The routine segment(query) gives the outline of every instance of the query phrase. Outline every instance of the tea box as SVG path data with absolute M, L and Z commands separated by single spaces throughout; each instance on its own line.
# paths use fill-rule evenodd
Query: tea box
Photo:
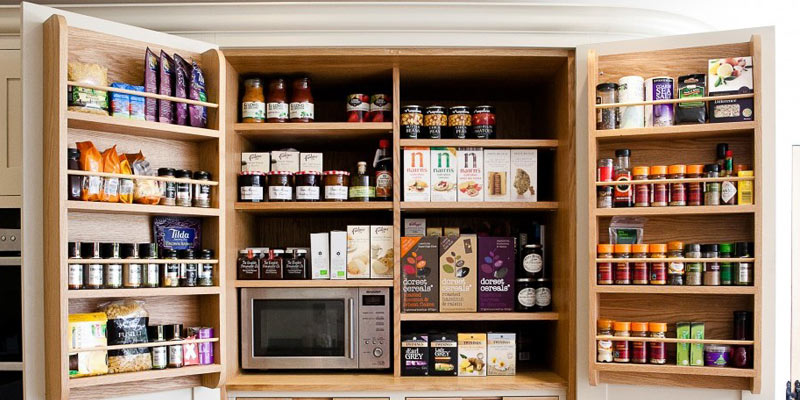
M 431 176 L 430 180 L 431 186 L 431 202 L 455 202 L 457 199 L 456 191 L 457 181 L 457 170 L 456 159 L 457 155 L 456 148 L 452 147 L 430 147 L 431 167 Z
M 511 188 L 509 189 L 511 201 L 532 202 L 537 201 L 537 164 L 538 154 L 536 149 L 514 149 L 510 151 L 510 168 Z
M 444 227 L 444 236 L 456 236 L 460 235 L 460 228 L 458 227 Z
M 753 73 L 752 56 L 717 59 L 709 59 L 708 64 L 708 92 L 710 97 L 749 93 L 753 93 Z M 709 102 L 709 118 L 711 123 L 724 122 L 752 121 L 754 117 L 754 98 L 743 98 L 741 99 L 719 100 L 713 100 Z
M 272 162 L 271 166 L 273 171 L 288 171 L 293 173 L 299 171 L 300 163 L 300 153 L 296 151 L 272 151 L 271 154 Z
M 430 179 L 430 150 L 426 147 L 408 147 L 404 149 L 404 160 L 403 164 L 404 168 L 403 175 L 404 201 L 417 202 L 427 202 L 431 201 Z
M 300 153 L 299 164 L 299 171 L 313 171 L 317 172 L 322 173 L 323 169 L 323 153 Z
M 477 274 L 476 270 L 477 252 L 477 235 L 462 235 L 460 236 L 446 236 L 439 238 L 439 250 L 440 312 L 475 312 L 477 308 Z
M 689 346 L 691 347 L 690 353 L 690 366 L 704 366 L 704 344 L 700 343 L 693 343 Z M 692 322 L 690 326 L 691 335 L 691 339 L 704 339 L 705 324 L 700 322 Z
M 458 345 L 459 361 L 458 376 L 486 376 L 486 347 L 487 337 L 485 333 L 458 333 Z
M 442 227 L 427 227 L 426 230 L 426 236 L 435 236 L 440 237 L 438 236 L 443 236 L 442 233 L 443 232 Z
M 393 279 L 394 256 L 393 251 L 393 226 L 389 225 L 374 225 L 370 227 L 370 262 L 371 268 L 370 277 L 373 279 Z
M 516 334 L 512 333 L 487 333 L 487 353 L 488 365 L 487 376 L 504 376 L 515 375 L 516 371 Z
M 347 279 L 347 232 L 343 231 L 330 231 L 330 279 Z
M 270 152 L 243 152 L 241 155 L 241 172 L 269 172 L 271 164 L 270 161 Z
M 347 279 L 366 279 L 370 278 L 370 226 L 366 225 L 347 225 Z
M 514 310 L 515 247 L 513 237 L 481 237 L 478 241 L 478 312 L 505 312 Z
M 509 201 L 510 197 L 509 189 L 510 179 L 510 150 L 506 149 L 486 149 L 483 151 L 484 163 L 484 174 L 485 188 L 484 201 Z
M 445 333 L 441 334 L 431 335 L 430 342 L 430 349 L 429 354 L 431 361 L 430 375 L 435 376 L 456 376 L 458 373 L 458 348 L 457 335 Z
M 312 279 L 330 279 L 329 235 L 326 231 L 322 233 L 311 233 L 310 237 L 311 249 L 311 265 Z
M 688 366 L 690 361 L 690 343 L 676 343 L 676 365 L 681 366 Z M 690 323 L 686 322 L 677 322 L 676 325 L 676 338 L 681 339 L 690 339 Z
M 457 202 L 478 202 L 484 200 L 483 152 L 483 148 L 466 148 L 458 148 L 457 153 L 458 162 L 457 179 L 458 185 Z
M 426 335 L 404 334 L 401 339 L 401 353 L 402 357 L 401 372 L 402 376 L 427 376 L 429 373 L 429 359 L 428 338 Z
M 425 236 L 426 232 L 426 220 L 423 218 L 406 218 L 404 221 L 404 230 L 405 236 L 416 236 L 420 237 Z
M 438 247 L 439 237 L 401 237 L 401 295 L 401 306 L 403 312 L 439 312 L 439 270 L 438 266 L 439 256 Z

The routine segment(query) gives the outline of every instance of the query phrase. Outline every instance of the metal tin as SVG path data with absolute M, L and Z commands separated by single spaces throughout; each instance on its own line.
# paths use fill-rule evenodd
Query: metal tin
M 127 263 L 123 265 L 123 286 L 126 288 L 138 288 L 142 286 L 142 264 L 138 263 Z M 122 257 L 126 259 L 139 259 L 139 248 L 138 244 L 130 243 L 125 243 L 121 245 Z
M 674 98 L 673 87 L 674 89 L 674 79 L 670 77 L 653 77 L 645 80 L 645 101 L 664 100 L 669 100 Z M 658 104 L 656 105 L 646 105 L 644 111 L 645 127 L 660 127 L 673 125 L 674 115 L 674 104 Z
M 68 289 L 73 290 L 82 289 L 84 285 L 84 264 L 76 264 L 70 263 L 68 267 Z M 68 255 L 69 259 L 81 259 L 81 242 L 68 242 Z

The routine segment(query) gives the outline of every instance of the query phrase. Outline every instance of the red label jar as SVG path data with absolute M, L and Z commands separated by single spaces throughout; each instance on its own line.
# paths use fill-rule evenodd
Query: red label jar
M 650 193 L 651 185 L 647 183 L 634 185 L 634 207 L 650 207 L 651 196 Z M 636 181 L 647 180 L 649 176 L 649 167 L 644 166 L 633 167 L 633 180 Z
M 614 257 L 614 246 L 611 244 L 597 244 L 597 285 L 610 285 L 614 283 L 613 272 L 613 264 L 610 262 L 604 262 L 599 260 L 606 259 L 610 259 Z
M 489 105 L 483 105 L 474 108 L 472 118 L 472 132 L 474 138 L 483 139 L 491 139 L 496 137 L 496 119 L 494 107 Z
M 699 182 L 691 182 L 687 184 L 687 206 L 698 206 L 703 205 L 703 199 L 704 195 L 703 190 L 703 184 Z M 686 178 L 701 178 L 703 175 L 703 165 L 688 165 L 686 168 Z
M 647 351 L 647 343 L 642 341 L 631 341 L 631 351 L 630 362 L 638 364 L 645 364 L 648 362 Z M 631 331 L 630 336 L 634 338 L 647 338 L 648 324 L 647 322 L 633 322 L 631 325 Z
M 630 263 L 626 261 L 615 262 L 614 277 L 614 283 L 618 285 L 627 285 L 631 284 L 631 278 Z M 631 246 L 630 244 L 614 244 L 614 252 L 615 258 L 625 259 L 630 258 Z
M 622 363 L 626 363 L 630 362 L 629 341 L 627 339 L 630 335 L 630 322 L 614 322 L 614 332 L 615 340 L 613 341 L 614 349 L 614 362 Z
M 663 183 L 652 183 L 650 192 L 651 196 L 650 207 L 661 207 L 668 206 L 669 202 L 669 185 L 665 182 Z M 649 180 L 666 180 L 667 174 L 667 166 L 651 166 L 650 171 Z
M 674 182 L 670 184 L 670 199 L 669 206 L 687 206 L 686 191 L 686 182 Z M 669 179 L 685 179 L 686 165 L 670 165 L 668 168 Z
M 649 280 L 649 272 L 648 263 L 645 261 L 637 261 L 633 263 L 633 284 L 642 285 L 648 284 Z M 637 259 L 642 259 L 647 258 L 649 246 L 646 244 L 634 244 L 630 247 L 632 248 L 632 253 L 631 257 Z
M 649 284 L 654 285 L 666 285 L 666 275 L 667 267 L 665 261 L 659 261 L 657 260 L 666 258 L 666 252 L 667 248 L 666 244 L 649 244 L 649 258 L 653 260 L 650 263 L 650 277 Z

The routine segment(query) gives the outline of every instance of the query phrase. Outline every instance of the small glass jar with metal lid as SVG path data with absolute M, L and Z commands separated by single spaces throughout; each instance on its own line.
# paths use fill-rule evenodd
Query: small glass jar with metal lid
M 264 198 L 266 184 L 265 173 L 258 171 L 243 171 L 239 173 L 238 180 L 238 186 L 239 192 L 238 201 L 243 202 L 251 202 L 256 203 L 265 201 L 265 196 Z
M 168 363 L 168 356 L 166 343 L 163 345 L 150 347 L 152 364 L 152 369 L 160 370 L 166 368 Z M 157 343 L 166 342 L 165 327 L 164 325 L 152 325 L 147 327 L 149 341 Z
M 176 205 L 176 183 L 171 181 L 159 181 L 159 186 L 161 197 L 159 204 L 164 205 L 169 205 L 173 206 Z M 167 167 L 163 167 L 158 169 L 158 176 L 161 177 L 171 178 L 175 177 L 175 169 Z
M 170 345 L 168 349 L 168 368 L 178 368 L 183 367 L 184 363 L 183 352 L 183 348 L 182 344 L 178 344 L 174 345 Z M 167 325 L 165 331 L 168 342 L 182 341 L 183 324 L 174 324 L 172 325 Z
M 199 256 L 200 261 L 198 265 L 198 285 L 207 287 L 214 285 L 214 264 L 210 263 L 209 260 L 213 259 L 213 250 L 209 249 L 204 249 L 200 251 Z
M 323 172 L 324 194 L 324 201 L 347 201 L 349 192 L 348 192 L 350 180 L 350 173 L 347 171 L 329 170 Z
M 686 263 L 685 284 L 688 286 L 701 286 L 703 283 L 702 273 L 703 269 L 703 263 L 692 261 Z M 685 258 L 702 258 L 703 256 L 702 250 L 700 244 L 685 244 L 684 253 Z
M 618 108 L 598 108 L 596 114 L 596 130 L 618 129 Z M 618 84 L 614 83 L 601 83 L 596 86 L 596 104 L 610 104 L 618 102 Z
M 207 184 L 195 183 L 194 186 L 194 195 L 192 201 L 195 207 L 209 208 L 211 205 L 211 186 Z M 194 171 L 194 179 L 201 181 L 209 181 L 212 175 L 207 171 L 201 171 Z
M 81 242 L 81 258 L 87 259 L 86 265 L 84 269 L 84 287 L 88 289 L 102 289 L 105 281 L 104 275 L 105 273 L 103 264 L 96 262 L 97 260 L 101 260 L 100 243 L 98 242 Z
M 123 276 L 123 268 L 121 263 L 117 263 L 113 262 L 106 263 L 104 267 L 104 275 L 105 279 L 104 283 L 104 287 L 108 289 L 122 288 Z M 120 260 L 120 244 L 115 242 L 100 243 L 101 256 L 105 259 L 110 260 Z
M 447 119 L 447 111 L 445 107 L 438 105 L 433 105 L 425 108 L 424 121 L 425 130 L 426 134 L 426 138 L 434 139 L 438 139 L 442 138 L 447 127 L 448 122 Z
M 185 261 L 180 264 L 179 285 L 183 287 L 193 287 L 197 286 L 198 268 L 198 264 L 190 260 L 195 260 L 195 253 L 193 249 L 186 249 L 181 251 L 180 258 Z
M 160 267 L 158 263 L 146 262 L 143 268 L 142 286 L 148 288 L 154 288 L 159 287 L 159 273 Z M 157 247 L 156 243 L 139 243 L 139 256 L 146 260 L 158 260 L 158 255 Z
M 703 285 L 708 286 L 717 286 L 721 285 L 720 263 L 715 260 L 713 261 L 705 262 L 703 269 Z M 704 244 L 702 247 L 703 258 L 719 258 L 719 244 Z
M 533 288 L 534 286 L 535 304 L 535 311 L 543 312 L 552 310 L 552 281 L 548 278 L 539 278 L 534 280 Z
M 68 266 L 68 290 L 75 290 L 82 289 L 84 285 L 84 264 L 70 262 Z M 68 242 L 68 258 L 71 260 L 76 260 L 81 259 L 81 242 Z
M 448 126 L 451 138 L 458 139 L 466 139 L 469 134 L 470 128 L 471 130 L 472 120 L 470 110 L 468 106 L 454 106 L 449 108 L 448 122 Z
M 271 171 L 267 173 L 268 189 L 267 188 L 268 200 L 271 202 L 285 202 L 293 200 L 294 182 L 294 173 L 290 171 Z
M 519 312 L 531 312 L 536 311 L 536 303 L 535 280 L 532 278 L 517 278 L 515 286 L 515 310 Z
M 519 272 L 518 278 L 523 278 L 523 277 L 536 279 L 544 277 L 544 255 L 543 246 L 540 244 L 526 244 L 522 251 L 522 267 Z
M 161 265 L 161 287 L 179 287 L 180 263 L 178 262 L 177 251 L 170 249 L 164 249 L 162 252 L 162 257 L 168 262 Z
M 295 200 L 299 202 L 315 202 L 320 200 L 320 189 L 322 185 L 322 173 L 318 171 L 299 171 L 294 174 L 294 181 L 295 185 L 294 189 L 295 193 Z
M 123 264 L 123 286 L 126 288 L 138 288 L 142 286 L 142 264 L 137 262 L 131 262 Z M 140 259 L 138 243 L 123 243 L 121 246 L 122 257 L 130 260 L 138 260 Z
M 187 182 L 177 182 L 176 185 L 176 205 L 184 207 L 192 207 L 192 184 Z M 192 171 L 185 169 L 179 169 L 175 171 L 175 177 L 179 179 L 192 179 Z

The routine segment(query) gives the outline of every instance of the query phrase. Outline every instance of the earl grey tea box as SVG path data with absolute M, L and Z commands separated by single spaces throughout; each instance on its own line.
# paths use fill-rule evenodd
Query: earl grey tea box
M 477 277 L 476 266 L 478 247 L 477 235 L 462 235 L 460 236 L 446 236 L 439 238 L 440 302 L 440 312 L 477 312 Z
M 439 237 L 401 237 L 401 306 L 403 312 L 439 312 L 439 270 L 438 266 L 439 256 L 438 251 Z
M 402 359 L 401 366 L 401 375 L 406 376 L 427 376 L 429 373 L 429 359 L 428 336 L 416 334 L 403 334 L 401 340 L 401 355 Z
M 430 375 L 435 376 L 456 376 L 458 373 L 458 344 L 456 334 L 450 333 L 442 333 L 440 334 L 432 334 L 430 338 L 430 350 L 429 354 L 431 364 Z

